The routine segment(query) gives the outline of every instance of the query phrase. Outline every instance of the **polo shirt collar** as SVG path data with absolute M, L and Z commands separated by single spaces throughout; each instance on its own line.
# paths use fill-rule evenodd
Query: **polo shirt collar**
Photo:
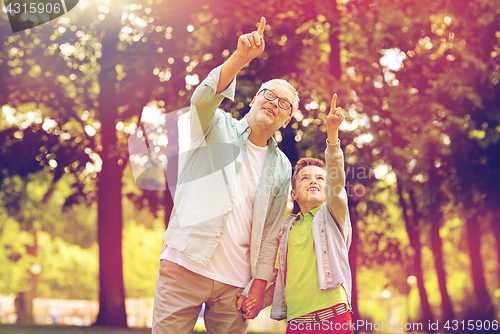
M 313 216 L 314 217 L 317 212 L 318 212 L 321 207 L 322 206 L 319 206 L 315 208 L 305 214 L 305 216 L 309 215 L 309 214 Z M 304 214 L 303 216 L 302 212 L 299 212 L 297 215 L 297 220 L 304 218 Z

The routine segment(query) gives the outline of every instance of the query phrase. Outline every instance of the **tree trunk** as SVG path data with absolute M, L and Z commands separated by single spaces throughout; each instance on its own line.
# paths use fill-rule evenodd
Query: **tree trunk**
M 428 190 L 432 193 L 430 201 L 432 202 L 428 204 L 429 208 L 426 221 L 431 222 L 431 242 L 437 279 L 442 301 L 441 300 L 441 305 L 443 313 L 443 321 L 451 321 L 455 319 L 453 308 L 447 288 L 446 284 L 447 280 L 444 264 L 444 260 L 442 246 L 442 240 L 439 233 L 443 218 L 443 213 L 441 210 L 441 206 L 444 201 L 443 193 L 439 188 L 441 178 L 440 177 L 438 169 L 433 165 L 429 171 L 429 183 L 432 188 Z M 432 148 L 429 153 L 432 157 L 435 155 L 434 148 Z
M 100 308 L 95 325 L 119 327 L 127 327 L 127 318 L 125 308 L 125 296 L 123 278 L 122 247 L 122 174 L 123 170 L 118 162 L 120 157 L 118 151 L 115 124 L 118 114 L 118 106 L 115 87 L 117 83 L 115 67 L 118 62 L 118 56 L 117 45 L 119 41 L 118 34 L 121 28 L 120 17 L 121 12 L 113 2 L 108 13 L 105 35 L 102 42 L 101 72 L 99 76 L 100 92 L 98 99 L 99 104 L 98 111 L 98 116 L 101 123 L 101 140 L 102 150 L 100 154 L 102 161 L 102 170 L 99 174 L 97 183 L 99 263 L 99 300 Z
M 330 25 L 329 42 L 331 49 L 329 56 L 329 70 L 330 74 L 338 80 L 341 78 L 341 68 L 340 45 L 339 34 L 340 36 L 340 21 L 341 17 L 339 12 L 337 8 L 337 1 L 316 1 L 312 2 L 315 7 L 315 11 L 318 15 L 320 14 L 325 16 L 327 21 Z
M 99 275 L 100 292 L 99 296 L 100 308 L 96 323 L 96 325 L 122 327 L 127 327 L 124 298 L 125 299 L 123 279 L 122 252 L 122 185 L 121 181 L 122 173 L 117 161 L 116 150 L 116 136 L 114 119 L 106 119 L 109 117 L 102 117 L 101 121 L 102 131 L 102 149 L 101 156 L 103 163 L 97 184 L 98 190 L 98 227 L 99 261 L 100 266 Z
M 16 323 L 20 325 L 33 324 L 32 302 L 33 300 L 30 291 L 22 291 L 17 293 L 15 300 L 16 313 L 18 317 Z
M 356 203 L 349 201 L 349 208 L 352 227 L 352 241 L 351 246 L 349 250 L 349 262 L 351 270 L 352 281 L 351 294 L 351 306 L 353 311 L 352 318 L 354 324 L 359 318 L 358 298 L 357 283 L 356 285 L 357 279 L 357 245 L 359 240 L 357 223 L 358 217 L 356 209 Z
M 96 321 L 96 325 L 104 326 L 127 327 L 127 322 L 124 303 L 125 297 L 123 279 L 122 250 L 122 230 L 123 226 L 122 219 L 122 170 L 118 164 L 118 157 L 116 153 L 116 134 L 114 117 L 101 117 L 102 137 L 102 148 L 101 157 L 103 164 L 97 183 L 98 209 L 99 274 L 100 291 L 99 296 L 100 310 Z M 110 100 L 112 95 L 107 95 Z
M 444 266 L 443 254 L 442 247 L 442 242 L 441 238 L 439 234 L 440 228 L 440 223 L 442 220 L 442 212 L 436 212 L 434 216 L 436 220 L 432 223 L 431 230 L 431 240 L 434 259 L 440 293 L 441 294 L 442 302 L 441 301 L 442 306 L 444 321 L 452 321 L 455 317 L 451 301 L 447 290 L 446 281 L 446 272 Z
M 483 264 L 480 252 L 481 244 L 480 236 L 481 234 L 479 221 L 479 217 L 477 214 L 473 214 L 467 217 L 466 222 L 467 238 L 470 255 L 472 276 L 474 288 L 479 308 L 485 311 L 484 314 L 492 310 L 492 305 L 485 281 Z
M 329 37 L 329 41 L 331 49 L 329 60 L 329 70 L 332 75 L 338 80 L 340 80 L 341 76 L 340 44 L 339 36 L 340 34 L 340 15 L 335 2 L 332 3 L 329 21 L 331 25 Z
M 16 312 L 18 316 L 16 323 L 19 324 L 34 324 L 33 303 L 33 299 L 35 298 L 37 286 L 39 279 L 40 272 L 34 272 L 33 267 L 28 270 L 27 274 L 29 278 L 28 283 L 28 288 L 26 291 L 22 291 L 18 292 L 16 296 L 15 301 Z M 27 247 L 27 253 L 32 256 L 36 258 L 37 256 L 37 231 L 34 229 L 30 229 L 29 232 L 33 238 L 33 244 Z
M 499 263 L 500 264 L 500 213 L 496 212 L 495 212 L 492 219 L 491 223 L 496 239 L 496 243 L 497 263 Z M 500 266 L 499 264 L 497 267 L 498 282 L 500 282 Z
M 413 272 L 417 279 L 417 286 L 418 286 L 423 320 L 425 324 L 433 320 L 424 283 L 424 278 L 421 255 L 421 245 L 419 237 L 419 233 L 413 216 L 408 215 L 408 207 L 403 196 L 402 182 L 398 178 L 397 183 L 397 189 L 400 203 L 402 210 L 406 228 L 410 243 L 410 247 L 412 247 L 414 251 L 413 268 Z
M 102 135 L 102 150 L 101 154 L 102 164 L 102 170 L 99 174 L 97 183 L 98 209 L 99 276 L 100 291 L 99 296 L 100 308 L 96 323 L 96 325 L 122 327 L 127 327 L 124 298 L 125 299 L 123 279 L 122 252 L 122 181 L 122 171 L 118 164 L 118 157 L 116 153 L 116 134 L 114 117 L 108 117 L 114 112 L 107 107 L 105 102 L 101 110 L 109 110 L 106 116 L 102 115 L 101 119 Z M 107 99 L 112 100 L 113 93 L 106 89 L 102 89 L 101 95 L 107 91 Z
M 296 134 L 290 125 L 285 128 L 280 130 L 282 136 L 282 140 L 279 144 L 279 146 L 283 152 L 288 158 L 294 168 L 299 159 L 296 144 L 295 138 Z

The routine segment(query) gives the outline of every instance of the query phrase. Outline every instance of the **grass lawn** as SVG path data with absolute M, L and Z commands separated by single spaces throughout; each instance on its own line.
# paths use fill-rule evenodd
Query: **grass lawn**
M 90 327 L 70 326 L 28 325 L 23 326 L 19 325 L 4 325 L 0 324 L 0 333 L 3 334 L 85 334 L 89 333 L 96 334 L 151 334 L 151 329 L 147 328 L 143 329 L 123 329 L 103 327 Z M 194 334 L 207 333 L 205 332 L 196 332 L 195 330 Z
M 85 334 L 89 333 L 102 334 L 151 334 L 151 329 L 124 329 L 101 327 L 91 327 L 69 326 L 52 326 L 48 325 L 44 326 L 40 325 L 0 325 L 0 333 L 3 334 Z
M 135 328 L 133 329 L 123 329 L 103 327 L 91 327 L 69 326 L 34 325 L 27 325 L 23 326 L 19 325 L 8 325 L 0 324 L 0 333 L 3 334 L 86 334 L 90 333 L 95 334 L 150 334 L 152 330 L 148 328 L 140 329 Z M 193 334 L 201 334 L 207 332 L 194 331 Z
M 96 334 L 151 334 L 151 329 L 147 328 L 143 329 L 124 329 L 101 327 L 91 327 L 69 326 L 31 325 L 22 326 L 20 325 L 8 325 L 0 324 L 0 334 L 85 334 L 89 333 Z M 201 334 L 206 333 L 205 331 L 194 331 L 193 334 Z M 426 334 L 426 332 L 409 332 L 416 334 Z M 250 332 L 247 334 L 267 334 L 265 333 L 260 333 Z M 362 332 L 359 334 L 366 334 L 366 332 Z

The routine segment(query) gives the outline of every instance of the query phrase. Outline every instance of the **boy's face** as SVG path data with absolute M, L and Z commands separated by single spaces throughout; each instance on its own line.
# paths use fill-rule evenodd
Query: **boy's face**
M 304 205 L 312 209 L 322 205 L 326 200 L 326 194 L 324 188 L 326 184 L 326 171 L 322 168 L 314 165 L 310 165 L 303 168 L 298 172 L 295 183 L 295 189 L 291 190 L 291 197 L 302 207 Z

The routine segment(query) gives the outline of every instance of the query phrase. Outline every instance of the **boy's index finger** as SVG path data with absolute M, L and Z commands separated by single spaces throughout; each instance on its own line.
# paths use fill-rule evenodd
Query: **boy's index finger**
M 257 30 L 260 36 L 264 36 L 263 35 L 265 29 L 266 21 L 265 17 L 261 17 L 261 20 L 259 25 L 258 30 Z
M 332 107 L 331 107 L 334 111 L 336 108 L 337 94 L 335 93 L 332 98 Z

